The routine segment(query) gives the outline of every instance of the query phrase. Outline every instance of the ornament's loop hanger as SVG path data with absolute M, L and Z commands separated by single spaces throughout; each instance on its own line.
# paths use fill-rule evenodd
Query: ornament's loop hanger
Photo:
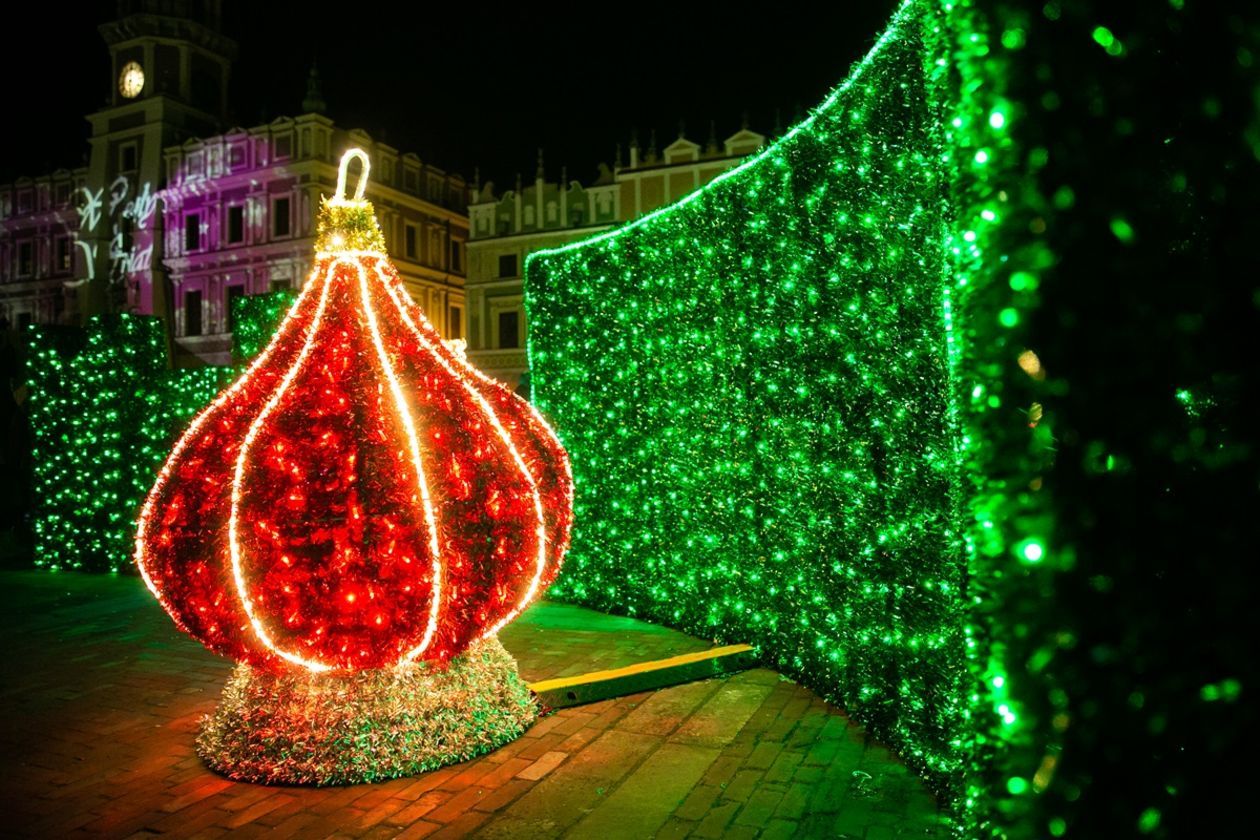
M 368 155 L 361 148 L 351 148 L 344 153 L 340 162 L 336 191 L 331 203 L 336 204 L 342 204 L 359 203 L 363 201 L 370 170 L 370 163 Z M 350 162 L 356 158 L 360 160 L 362 168 L 353 199 L 346 200 L 345 195 L 347 178 Z

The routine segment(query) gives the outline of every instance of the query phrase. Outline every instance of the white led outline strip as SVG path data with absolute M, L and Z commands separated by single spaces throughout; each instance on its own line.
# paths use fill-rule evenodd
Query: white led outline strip
M 150 491 L 139 515 L 134 558 L 146 586 L 181 629 L 188 630 L 183 621 L 178 617 L 160 591 L 149 573 L 145 560 L 145 540 L 154 505 L 180 456 L 208 418 L 238 392 L 269 359 L 279 342 L 284 329 L 277 330 L 266 347 L 247 368 L 243 374 L 197 415 L 175 445 L 160 471 L 153 487 Z M 315 287 L 318 268 L 314 268 L 281 324 L 293 318 Z
M 565 490 L 565 497 L 571 511 L 574 498 L 574 482 L 571 464 L 567 452 L 563 447 L 555 430 L 530 401 L 508 391 L 509 395 L 519 403 L 551 439 L 555 443 L 567 482 Z M 473 364 L 464 362 L 465 370 L 487 385 L 496 388 L 505 388 L 503 383 L 485 374 Z M 570 535 L 566 534 L 564 542 L 558 545 L 557 552 L 558 566 L 562 564 L 563 554 L 567 552 Z
M 525 408 L 539 426 L 557 443 L 560 456 L 560 461 L 568 480 L 567 497 L 571 504 L 573 497 L 573 476 L 570 462 L 567 453 L 560 444 L 559 438 L 554 429 L 535 406 L 528 400 L 522 398 L 508 390 L 511 397 L 517 400 L 520 406 Z M 484 373 L 473 364 L 464 361 L 466 371 L 489 386 L 497 388 L 505 388 L 504 383 L 491 377 Z
M 525 409 L 533 419 L 557 445 L 561 465 L 568 480 L 566 490 L 566 498 L 571 508 L 573 500 L 573 475 L 570 461 L 555 430 L 531 402 L 509 391 L 509 395 Z M 503 383 L 487 375 L 474 365 L 461 359 L 464 370 L 487 385 L 496 388 L 505 388 Z M 404 318 L 413 331 L 417 329 L 404 310 Z M 560 554 L 567 550 L 567 540 L 560 550 Z M 419 316 L 428 323 L 422 311 Z
M 238 597 L 254 630 L 256 636 L 264 646 L 283 659 L 316 672 L 331 670 L 333 666 L 320 662 L 308 660 L 279 648 L 272 639 L 253 610 L 253 605 L 247 590 L 242 570 L 238 537 L 238 513 L 242 492 L 241 488 L 245 462 L 250 449 L 264 422 L 278 404 L 280 399 L 301 370 L 309 355 L 320 326 L 337 266 L 342 263 L 351 264 L 347 259 L 334 259 L 324 271 L 323 284 L 317 309 L 298 356 L 260 412 L 251 423 L 239 450 L 233 473 L 229 522 L 229 550 L 234 582 Z
M 415 423 L 383 343 L 374 310 L 371 303 L 366 271 L 361 263 L 356 263 L 359 276 L 360 295 L 377 355 L 390 386 L 396 408 L 404 426 L 410 447 L 426 521 L 429 532 L 430 549 L 433 559 L 433 579 L 429 621 L 420 643 L 404 655 L 395 665 L 412 662 L 431 645 L 436 629 L 441 606 L 442 576 L 442 563 L 432 502 L 421 459 L 419 442 L 415 430 Z
M 344 153 L 340 161 L 336 189 L 333 197 L 329 202 L 335 205 L 359 204 L 364 203 L 364 195 L 370 172 L 370 161 L 368 155 L 361 149 L 356 147 L 348 150 Z M 350 163 L 355 159 L 361 160 L 362 169 L 353 199 L 345 199 L 346 182 Z
M 496 415 L 488 400 L 466 381 L 466 377 L 457 372 L 416 325 L 406 307 L 398 298 L 397 291 L 383 273 L 378 265 L 375 270 L 389 297 L 413 334 L 476 402 L 509 451 L 513 460 L 529 485 L 538 522 L 536 534 L 538 545 L 538 556 L 535 572 L 527 591 L 514 608 L 478 638 L 483 639 L 496 634 L 519 614 L 535 597 L 546 568 L 547 548 L 546 521 L 537 485 L 522 457 Z
M 555 443 L 567 482 L 565 489 L 565 499 L 571 511 L 574 498 L 574 481 L 570 459 L 554 429 L 530 401 L 508 391 L 511 397 L 517 401 L 520 407 L 524 407 L 532 418 Z M 487 385 L 496 388 L 505 388 L 503 383 L 485 374 L 474 365 L 465 362 L 464 366 L 466 370 Z M 564 541 L 557 546 L 557 568 L 562 565 L 563 555 L 568 551 L 570 534 L 566 534 Z
M 318 308 L 301 351 L 279 386 L 250 427 L 242 444 L 235 467 L 232 490 L 232 504 L 229 522 L 229 541 L 234 579 L 238 596 L 259 640 L 270 650 L 286 660 L 315 672 L 330 670 L 337 666 L 301 657 L 281 649 L 272 639 L 253 610 L 242 571 L 237 526 L 244 464 L 250 448 L 268 416 L 274 411 L 283 395 L 304 366 L 321 323 L 336 269 L 341 265 L 352 266 L 359 275 L 359 284 L 374 343 L 392 389 L 411 447 L 429 532 L 433 561 L 434 580 L 429 619 L 421 643 L 402 657 L 398 663 L 412 661 L 429 647 L 435 634 L 440 607 L 441 579 L 442 569 L 432 505 L 420 460 L 418 440 L 399 385 L 386 356 L 366 287 L 366 274 L 360 262 L 338 256 L 327 268 Z M 372 252 L 373 256 L 380 257 L 380 253 Z

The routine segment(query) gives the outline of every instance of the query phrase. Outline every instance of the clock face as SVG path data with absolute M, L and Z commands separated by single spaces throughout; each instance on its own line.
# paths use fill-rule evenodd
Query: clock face
M 144 86 L 145 76 L 140 64 L 134 61 L 129 61 L 122 69 L 119 79 L 119 89 L 123 97 L 130 99 L 139 96 Z

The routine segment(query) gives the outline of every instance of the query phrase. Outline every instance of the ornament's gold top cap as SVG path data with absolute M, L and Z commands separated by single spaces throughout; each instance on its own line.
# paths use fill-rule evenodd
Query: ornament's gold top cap
M 362 149 L 351 148 L 341 157 L 336 192 L 332 197 L 323 199 L 317 219 L 316 252 L 359 251 L 377 251 L 383 254 L 387 251 L 372 205 L 364 197 L 370 170 L 370 159 Z M 361 162 L 361 172 L 353 198 L 346 198 L 346 184 L 350 162 L 357 159 Z

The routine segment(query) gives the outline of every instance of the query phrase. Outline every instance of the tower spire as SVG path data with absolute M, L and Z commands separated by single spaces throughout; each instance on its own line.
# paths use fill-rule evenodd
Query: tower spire
M 302 103 L 303 113 L 317 113 L 324 114 L 327 110 L 327 105 L 322 94 L 322 86 L 316 62 L 313 60 L 308 75 L 306 93 Z

